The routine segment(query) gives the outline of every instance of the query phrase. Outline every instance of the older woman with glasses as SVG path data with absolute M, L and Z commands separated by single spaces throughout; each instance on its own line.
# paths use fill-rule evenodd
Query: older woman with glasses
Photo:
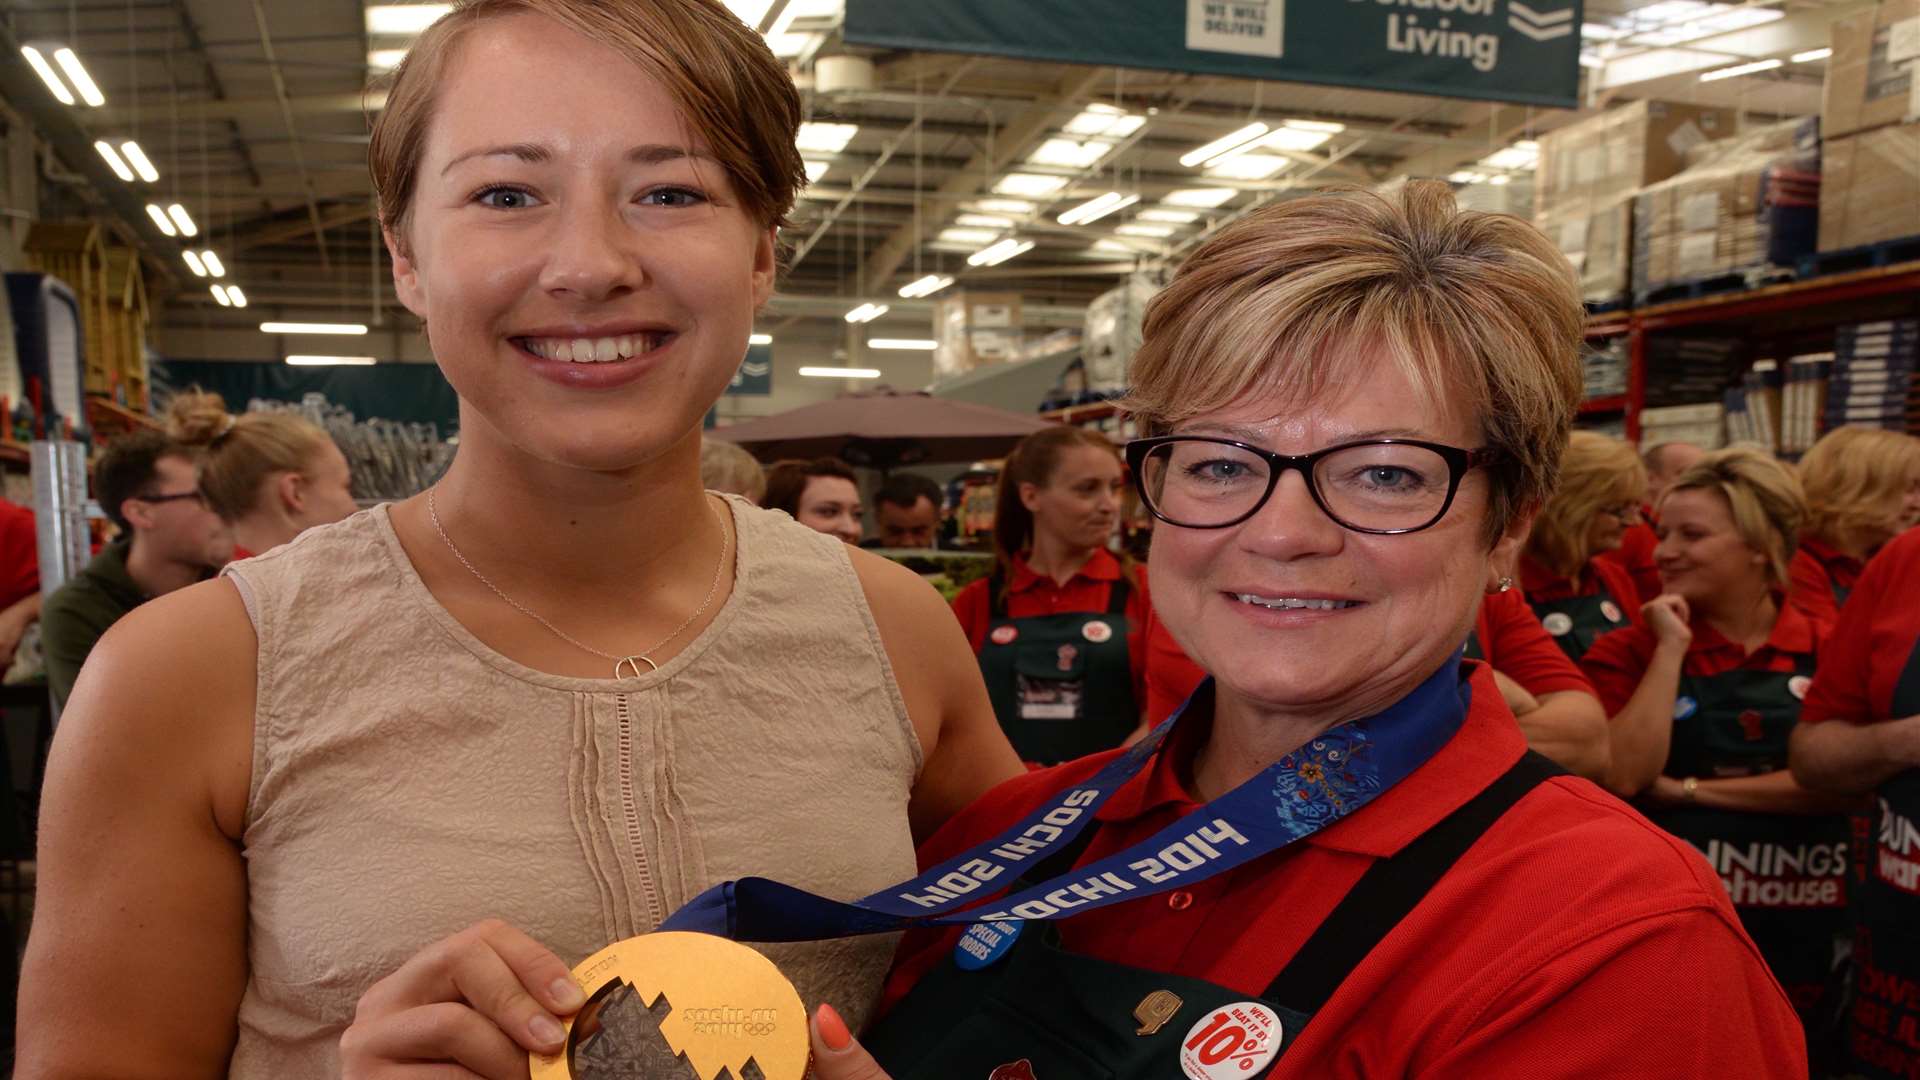
M 818 1017 L 815 1065 L 823 1077 L 1249 1077 L 1518 1076 L 1804 1077 L 1800 1028 L 1704 862 L 1613 798 L 1531 756 L 1486 667 L 1460 658 L 1482 596 L 1498 588 L 1555 476 L 1580 392 L 1581 306 L 1566 262 L 1540 234 L 1513 218 L 1458 211 L 1445 185 L 1415 182 L 1393 195 L 1338 193 L 1279 203 L 1221 230 L 1190 257 L 1149 311 L 1129 404 L 1151 434 L 1127 448 L 1148 508 L 1158 519 L 1149 560 L 1160 617 L 1210 678 L 1180 713 L 1139 744 L 1007 781 L 951 822 L 920 851 L 927 876 L 862 901 L 846 927 L 912 926 L 887 988 L 890 1009 L 860 1049 L 828 1013 Z
M 1631 445 L 1593 432 L 1575 431 L 1568 440 L 1558 484 L 1538 513 L 1520 561 L 1520 583 L 1526 597 L 1545 628 L 1572 660 L 1578 660 L 1600 635 L 1627 625 L 1641 598 L 1631 571 L 1617 561 L 1597 557 L 1620 549 L 1629 527 L 1638 522 L 1648 483 L 1644 466 Z

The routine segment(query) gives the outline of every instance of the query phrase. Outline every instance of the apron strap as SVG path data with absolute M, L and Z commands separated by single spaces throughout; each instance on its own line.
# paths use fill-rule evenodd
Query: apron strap
M 1004 596 L 1006 585 L 1006 579 L 1002 570 L 997 567 L 989 576 L 989 616 L 995 619 L 1006 617 L 1008 605 Z
M 1109 615 L 1124 615 L 1131 592 L 1131 584 L 1123 567 L 1121 576 L 1110 585 L 1108 605 L 1105 612 Z
M 1263 996 L 1310 1016 L 1321 1009 L 1345 980 L 1388 934 L 1418 905 L 1453 864 L 1509 809 L 1543 780 L 1566 772 L 1547 759 L 1530 751 L 1483 791 L 1391 857 L 1376 861 L 1272 982 Z

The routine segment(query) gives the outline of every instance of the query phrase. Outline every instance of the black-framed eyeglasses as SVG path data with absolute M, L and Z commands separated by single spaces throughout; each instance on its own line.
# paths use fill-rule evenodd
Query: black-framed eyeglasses
M 200 490 L 156 495 L 140 495 L 132 496 L 133 499 L 151 504 L 157 504 L 190 499 L 205 504 L 205 496 Z
M 1616 517 L 1626 524 L 1633 524 L 1640 520 L 1641 514 L 1640 503 L 1635 500 L 1612 505 L 1600 507 L 1598 512 Z
M 1428 529 L 1446 515 L 1466 473 L 1497 458 L 1497 452 L 1487 448 L 1467 450 L 1441 444 L 1395 438 L 1364 440 L 1333 446 L 1305 455 L 1283 455 L 1237 441 L 1217 437 L 1175 435 L 1130 441 L 1125 454 L 1147 509 L 1161 521 L 1188 529 L 1228 528 L 1248 520 L 1266 504 L 1285 471 L 1299 470 L 1315 503 L 1332 520 L 1351 531 L 1373 534 L 1403 534 Z

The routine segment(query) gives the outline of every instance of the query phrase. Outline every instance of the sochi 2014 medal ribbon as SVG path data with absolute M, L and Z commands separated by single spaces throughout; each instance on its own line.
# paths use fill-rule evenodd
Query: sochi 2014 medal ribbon
M 767 959 L 748 947 L 722 937 L 699 933 L 657 932 L 611 944 L 576 967 L 573 974 L 587 995 L 587 1003 L 566 1023 L 567 1039 L 561 1053 L 530 1056 L 530 1080 L 644 1080 L 692 1074 L 702 1080 L 747 1080 L 757 1074 L 765 1080 L 802 1080 L 810 1061 L 808 1021 L 804 1005 L 789 980 Z

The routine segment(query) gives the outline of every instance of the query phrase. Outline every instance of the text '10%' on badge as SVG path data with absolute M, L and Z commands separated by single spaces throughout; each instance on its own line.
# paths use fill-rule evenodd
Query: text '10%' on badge
M 558 1055 L 530 1055 L 530 1080 L 803 1080 L 810 1058 L 807 1016 L 799 996 L 785 976 L 759 952 L 727 939 L 702 933 L 662 932 L 631 938 L 606 947 L 576 967 L 573 973 L 588 1001 L 566 1024 L 566 1045 Z

